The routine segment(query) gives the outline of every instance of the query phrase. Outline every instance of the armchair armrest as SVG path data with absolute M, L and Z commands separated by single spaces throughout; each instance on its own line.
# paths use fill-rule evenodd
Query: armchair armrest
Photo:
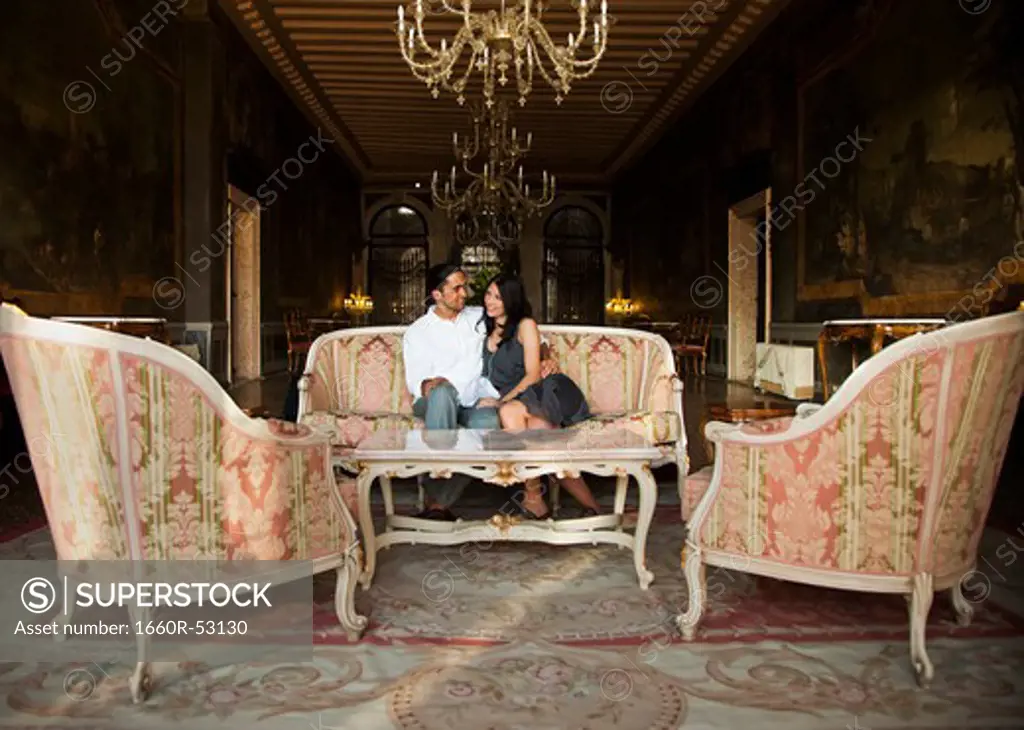
M 142 477 L 158 488 L 150 492 L 154 498 L 171 499 L 174 504 L 179 491 L 194 492 L 187 500 L 211 505 L 207 513 L 197 518 L 206 523 L 186 544 L 171 544 L 185 515 L 174 511 L 162 517 L 159 510 L 143 509 L 151 523 L 146 529 L 154 543 L 146 552 L 165 552 L 181 559 L 209 553 L 220 559 L 275 560 L 313 560 L 343 554 L 355 541 L 355 521 L 338 495 L 334 482 L 329 437 L 306 426 L 276 419 L 252 419 L 229 412 L 218 415 L 218 429 L 181 435 L 155 447 L 178 458 L 183 448 L 190 445 L 195 461 L 192 480 L 184 463 L 176 468 L 178 473 L 163 474 L 161 458 Z
M 819 411 L 823 406 L 823 404 L 811 403 L 802 403 L 796 407 L 796 416 L 799 418 L 805 418 L 813 415 Z

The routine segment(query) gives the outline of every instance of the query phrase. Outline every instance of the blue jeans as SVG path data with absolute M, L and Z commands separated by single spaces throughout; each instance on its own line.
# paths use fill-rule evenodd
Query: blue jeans
M 500 421 L 497 409 L 492 407 L 487 408 L 465 407 L 460 404 L 457 391 L 450 383 L 444 383 L 433 388 L 427 397 L 421 397 L 413 403 L 413 415 L 424 420 L 426 430 L 467 428 L 472 429 L 500 429 Z M 427 504 L 436 504 L 448 509 L 459 497 L 473 478 L 468 475 L 456 474 L 447 479 L 423 478 L 423 484 L 427 499 Z

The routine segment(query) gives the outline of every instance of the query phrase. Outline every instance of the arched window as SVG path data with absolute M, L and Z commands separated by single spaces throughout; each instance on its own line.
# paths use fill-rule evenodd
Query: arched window
M 584 207 L 568 206 L 555 211 L 548 219 L 545 226 L 544 249 L 544 309 L 546 322 L 555 323 L 578 323 L 601 324 L 604 316 L 604 273 L 603 228 L 598 217 Z
M 474 285 L 474 289 L 479 289 L 482 284 L 501 269 L 503 264 L 502 251 L 518 244 L 519 232 L 518 221 L 512 216 L 504 215 L 496 217 L 463 213 L 455 221 L 454 227 L 455 239 L 460 251 L 460 263 Z M 472 301 L 482 300 L 483 291 L 476 291 Z
M 398 205 L 381 209 L 370 222 L 369 263 L 369 293 L 374 299 L 373 320 L 380 324 L 393 324 L 411 322 L 423 313 L 426 296 L 425 281 L 428 258 L 428 231 L 426 223 L 421 214 L 410 206 Z

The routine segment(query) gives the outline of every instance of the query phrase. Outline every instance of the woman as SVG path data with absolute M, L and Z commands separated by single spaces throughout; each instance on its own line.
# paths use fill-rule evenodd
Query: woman
M 477 405 L 498 407 L 502 426 L 506 430 L 547 429 L 567 427 L 589 418 L 590 414 L 584 395 L 569 377 L 559 372 L 541 379 L 541 346 L 540 335 L 521 281 L 518 277 L 499 274 L 490 281 L 485 292 L 483 321 L 487 334 L 483 352 L 484 373 L 501 395 L 500 400 L 481 402 Z M 526 481 L 526 495 L 520 508 L 527 518 L 545 519 L 548 515 L 539 478 Z M 585 482 L 579 477 L 562 479 L 562 484 L 584 508 L 583 516 L 593 516 L 599 512 L 599 507 Z

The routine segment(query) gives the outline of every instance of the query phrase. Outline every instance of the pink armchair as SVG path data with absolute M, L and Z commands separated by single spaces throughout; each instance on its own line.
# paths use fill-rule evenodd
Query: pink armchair
M 247 418 L 208 372 L 186 355 L 156 342 L 77 325 L 30 317 L 11 305 L 0 306 L 0 344 L 59 560 L 253 560 L 296 561 L 296 570 L 279 581 L 296 580 L 332 568 L 337 569 L 336 610 L 341 623 L 353 639 L 363 631 L 367 620 L 354 612 L 354 585 L 362 569 L 362 554 L 355 539 L 355 523 L 331 482 L 329 439 L 295 423 Z M 141 702 L 150 687 L 145 637 L 139 636 L 137 665 L 131 684 L 133 700 Z
M 984 319 L 901 340 L 862 364 L 824 406 L 803 406 L 796 417 L 743 425 L 708 423 L 705 434 L 718 448 L 712 472 L 690 476 L 681 497 L 688 528 L 683 560 L 689 588 L 689 607 L 676 621 L 685 638 L 693 639 L 707 599 L 705 566 L 710 565 L 825 587 L 870 592 L 907 594 L 910 608 L 910 654 L 919 684 L 927 686 L 934 674 L 925 646 L 925 625 L 935 591 L 950 589 L 960 623 L 968 623 L 973 611 L 959 584 L 975 568 L 978 546 L 1024 386 L 1024 315 L 1023 311 Z

